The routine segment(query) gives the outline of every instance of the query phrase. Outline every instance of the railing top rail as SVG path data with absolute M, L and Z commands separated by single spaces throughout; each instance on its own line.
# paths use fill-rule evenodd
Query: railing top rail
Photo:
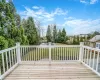
M 54 47 L 52 48 L 57 47 L 80 47 L 80 45 L 28 45 L 30 46 L 26 45 L 22 45 L 21 47 L 34 47 L 43 48 L 41 47 L 47 48 L 52 47 L 50 48 Z
M 100 49 L 94 48 L 87 46 L 81 46 L 84 48 L 91 49 L 89 50 L 99 51 L 100 53 Z
M 0 55 L 1 54 L 3 53 L 11 50 L 17 48 L 16 46 L 14 47 L 8 48 L 0 51 Z

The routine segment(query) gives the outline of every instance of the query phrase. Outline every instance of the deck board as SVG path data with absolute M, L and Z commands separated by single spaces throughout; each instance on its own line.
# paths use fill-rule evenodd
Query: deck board
M 64 64 L 66 63 L 62 64 L 59 63 L 55 64 L 50 64 L 52 65 L 44 64 L 23 64 L 18 66 L 12 73 L 7 76 L 4 80 L 100 80 L 100 77 L 98 76 L 86 67 L 83 65 L 79 63 L 73 63 L 75 64 L 71 63 L 68 63 Z

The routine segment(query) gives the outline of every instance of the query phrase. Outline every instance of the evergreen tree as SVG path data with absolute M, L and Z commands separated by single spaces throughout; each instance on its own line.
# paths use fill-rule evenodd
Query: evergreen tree
M 38 36 L 37 28 L 36 27 L 34 21 L 32 17 L 28 17 L 27 22 L 25 23 L 27 25 L 23 26 L 25 30 L 25 33 L 29 41 L 29 44 L 33 45 L 32 44 L 37 44 L 39 42 L 39 37 Z M 26 23 L 27 23 L 27 24 Z
M 57 40 L 57 32 L 56 25 L 54 25 L 53 30 L 53 42 L 55 42 L 56 44 Z
M 57 42 L 60 43 L 61 43 L 61 30 L 59 30 L 57 38 Z
M 51 42 L 52 40 L 52 35 L 50 25 L 48 25 L 46 36 L 47 40 L 47 42 Z
M 5 38 L 8 42 L 8 47 L 10 47 L 15 46 L 13 45 L 17 42 L 19 42 L 24 43 L 22 41 L 23 37 L 24 39 L 25 37 L 27 41 L 27 37 L 24 35 L 26 34 L 21 35 L 21 31 L 19 27 L 20 27 L 21 23 L 20 24 L 21 20 L 20 17 L 16 12 L 15 6 L 14 5 L 12 1 L 13 0 L 9 0 L 9 2 L 6 2 L 6 0 L 2 0 L 1 2 L 0 0 L 0 36 L 5 37 Z
M 66 43 L 66 32 L 64 28 L 63 29 L 61 35 L 61 41 L 62 43 Z

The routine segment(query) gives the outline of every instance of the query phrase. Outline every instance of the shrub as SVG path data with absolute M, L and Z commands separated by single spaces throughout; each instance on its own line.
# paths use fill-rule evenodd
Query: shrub
M 13 47 L 15 45 L 15 41 L 12 39 L 8 39 L 8 47 Z
M 8 48 L 8 41 L 2 36 L 0 36 L 0 50 Z

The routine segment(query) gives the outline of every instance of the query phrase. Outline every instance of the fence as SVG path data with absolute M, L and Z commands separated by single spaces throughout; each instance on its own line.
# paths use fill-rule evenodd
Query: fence
M 82 46 L 82 63 L 88 67 L 100 76 L 100 49 L 93 48 L 85 46 Z
M 43 46 L 45 45 L 41 46 L 20 46 L 19 42 L 18 44 L 17 42 L 16 46 L 11 48 L 0 51 L 0 56 L 1 60 L 0 65 L 0 76 L 1 74 L 0 78 L 2 79 L 3 78 L 13 70 L 20 62 L 24 62 L 28 61 L 32 62 L 33 60 L 33 62 L 42 61 L 48 61 L 50 63 L 53 61 L 79 61 L 81 62 L 92 70 L 99 75 L 100 75 L 100 50 L 98 49 L 93 48 L 82 45 L 84 44 L 82 43 L 79 45 L 74 45 L 58 46 L 55 45 L 51 46 L 53 45 Z

